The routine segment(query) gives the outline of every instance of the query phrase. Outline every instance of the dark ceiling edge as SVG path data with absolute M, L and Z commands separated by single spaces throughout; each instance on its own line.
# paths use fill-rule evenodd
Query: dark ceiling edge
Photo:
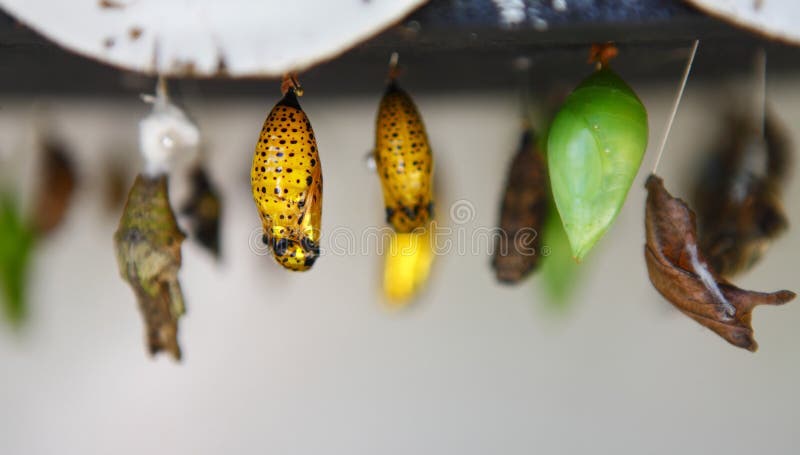
M 494 4 L 489 0 L 439 0 L 429 3 L 385 31 L 345 52 L 337 58 L 322 63 L 300 74 L 310 93 L 328 96 L 346 96 L 379 90 L 385 76 L 387 57 L 393 51 L 400 51 L 402 65 L 407 69 L 402 80 L 416 90 L 434 92 L 500 91 L 518 79 L 510 66 L 515 57 L 526 56 L 533 60 L 537 83 L 545 86 L 559 83 L 564 79 L 577 81 L 586 70 L 584 62 L 589 42 L 617 40 L 622 51 L 614 66 L 634 79 L 659 81 L 673 78 L 674 70 L 682 64 L 681 52 L 695 37 L 703 40 L 693 78 L 716 78 L 750 71 L 746 63 L 756 47 L 768 48 L 771 71 L 795 71 L 800 69 L 800 52 L 797 48 L 766 40 L 704 14 L 684 3 L 671 0 L 639 0 L 639 8 L 627 15 L 607 1 L 599 2 L 614 21 L 598 22 L 593 12 L 575 11 L 572 18 L 554 10 L 536 12 L 552 22 L 544 32 L 528 23 L 524 26 L 509 28 L 497 24 L 497 15 L 483 10 Z M 7 71 L 0 71 L 0 96 L 79 96 L 86 97 L 129 96 L 152 89 L 154 78 L 119 69 L 62 49 L 6 15 L 0 14 L 0 63 Z M 270 96 L 276 91 L 274 79 L 241 78 L 233 79 L 210 78 L 206 79 L 183 79 L 174 84 L 192 96 Z M 454 4 L 470 4 L 466 10 L 452 10 Z

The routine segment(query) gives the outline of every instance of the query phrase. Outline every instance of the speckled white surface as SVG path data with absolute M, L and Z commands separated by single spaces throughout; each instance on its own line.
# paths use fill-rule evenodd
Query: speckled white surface
M 398 21 L 423 4 L 426 0 L 191 0 L 72 0 L 68 2 L 56 0 L 0 0 L 4 10 L 25 24 L 67 49 L 126 69 L 166 75 L 192 75 L 199 76 L 228 75 L 236 77 L 253 76 L 280 76 L 286 72 L 304 69 L 323 60 L 332 58 Z
M 309 274 L 291 274 L 279 269 L 268 256 L 253 255 L 248 245 L 259 224 L 247 187 L 251 150 L 274 97 L 246 103 L 188 99 L 187 106 L 208 142 L 211 173 L 225 195 L 223 263 L 217 264 L 193 242 L 185 242 L 182 277 L 188 308 L 179 333 L 186 359 L 182 365 L 146 357 L 141 322 L 131 291 L 117 275 L 111 240 L 117 218 L 101 211 L 101 163 L 110 152 L 135 154 L 136 124 L 149 108 L 133 98 L 127 105 L 52 99 L 49 117 L 75 149 L 84 180 L 65 225 L 35 255 L 29 326 L 17 335 L 0 325 L 0 454 L 383 454 L 675 453 L 792 454 L 800 447 L 796 425 L 800 418 L 800 302 L 754 311 L 754 324 L 761 351 L 754 355 L 730 346 L 666 304 L 648 282 L 643 256 L 644 180 L 653 160 L 653 145 L 615 227 L 591 254 L 572 309 L 561 315 L 546 310 L 536 279 L 514 289 L 495 284 L 486 254 L 453 254 L 438 259 L 428 293 L 409 311 L 391 314 L 379 304 L 380 259 L 369 256 L 323 256 Z M 441 179 L 440 214 L 457 200 L 469 200 L 477 210 L 469 229 L 494 224 L 504 170 L 517 142 L 517 104 L 511 92 L 505 96 L 416 96 L 428 127 Z M 378 98 L 317 99 L 308 87 L 302 102 L 314 126 L 325 165 L 324 230 L 361 229 L 382 223 L 379 183 L 362 161 L 371 144 Z M 694 157 L 709 143 L 724 92 L 721 87 L 690 84 L 660 168 L 670 192 L 685 196 Z M 764 261 L 737 284 L 763 290 L 800 289 L 796 256 L 800 246 L 800 180 L 794 180 L 786 199 L 793 230 L 776 244 Z M 30 158 L 30 106 L 18 100 L 0 100 L 0 148 Z M 800 142 L 800 98 L 795 79 L 769 81 L 774 106 Z M 651 145 L 658 142 L 673 88 L 638 87 L 651 116 Z
M 790 42 L 800 45 L 800 30 L 798 30 L 797 23 L 800 19 L 800 3 L 795 1 L 779 0 L 753 0 L 749 1 L 735 0 L 686 0 L 702 11 L 742 27 L 750 29 L 772 38 Z

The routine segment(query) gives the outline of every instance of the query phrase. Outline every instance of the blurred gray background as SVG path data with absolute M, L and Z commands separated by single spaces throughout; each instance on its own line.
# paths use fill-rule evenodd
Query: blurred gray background
M 82 178 L 65 225 L 36 251 L 30 285 L 30 315 L 21 332 L 0 326 L 0 454 L 200 454 L 241 453 L 312 454 L 661 453 L 791 454 L 799 451 L 800 383 L 800 302 L 754 311 L 754 326 L 760 349 L 756 355 L 733 347 L 672 308 L 650 285 L 643 260 L 645 179 L 651 167 L 677 81 L 633 84 L 650 113 L 650 148 L 619 218 L 585 263 L 570 306 L 563 312 L 548 307 L 537 276 L 514 288 L 496 284 L 486 250 L 437 257 L 428 287 L 417 303 L 402 311 L 388 311 L 381 297 L 382 259 L 373 255 L 325 255 L 308 274 L 290 274 L 250 248 L 259 224 L 247 181 L 252 148 L 264 118 L 279 94 L 268 82 L 263 96 L 209 99 L 189 93 L 183 103 L 202 129 L 211 174 L 224 196 L 223 261 L 218 263 L 191 241 L 184 242 L 182 280 L 189 312 L 179 325 L 185 359 L 179 366 L 165 357 L 152 359 L 145 353 L 142 324 L 131 289 L 119 278 L 111 240 L 119 217 L 102 209 L 105 163 L 116 156 L 137 168 L 137 122 L 149 109 L 134 97 L 109 99 L 56 97 L 35 105 L 27 98 L 0 98 L 0 149 L 3 171 L 27 197 L 35 183 L 35 124 L 40 119 L 70 147 Z M 495 226 L 505 170 L 519 139 L 519 101 L 513 87 L 497 87 L 495 91 L 467 93 L 422 92 L 415 98 L 428 126 L 440 181 L 438 208 L 443 224 L 454 225 L 447 215 L 455 201 L 468 201 L 475 209 L 473 220 L 459 225 L 467 230 Z M 379 180 L 365 167 L 364 156 L 372 146 L 379 89 L 372 95 L 316 97 L 308 85 L 302 103 L 316 130 L 325 175 L 323 231 L 383 226 Z M 691 80 L 659 170 L 672 194 L 688 196 L 693 175 L 713 140 L 730 100 L 750 102 L 749 80 Z M 797 253 L 800 249 L 800 186 L 795 180 L 785 194 L 791 230 L 777 241 L 760 265 L 736 281 L 742 287 L 765 290 L 798 289 Z M 800 93 L 794 72 L 769 78 L 768 99 L 796 142 L 800 142 Z M 565 78 L 567 87 L 578 82 L 580 72 Z

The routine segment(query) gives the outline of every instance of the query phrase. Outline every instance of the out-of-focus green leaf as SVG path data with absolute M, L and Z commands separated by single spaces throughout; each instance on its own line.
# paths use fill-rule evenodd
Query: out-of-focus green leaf
M 26 291 L 28 266 L 35 242 L 35 235 L 30 226 L 24 221 L 20 211 L 12 195 L 8 193 L 1 193 L 0 198 L 0 287 L 2 303 L 6 318 L 14 325 L 18 325 L 23 321 L 26 314 Z
M 543 234 L 543 257 L 540 270 L 541 282 L 544 292 L 547 296 L 547 300 L 551 307 L 564 310 L 570 303 L 572 292 L 575 288 L 580 278 L 580 266 L 572 256 L 570 244 L 557 210 L 551 200 L 551 206 L 548 211 L 548 216 L 545 222 Z

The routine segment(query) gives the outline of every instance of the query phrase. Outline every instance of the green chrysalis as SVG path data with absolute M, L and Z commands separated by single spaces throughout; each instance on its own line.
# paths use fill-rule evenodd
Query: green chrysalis
M 570 94 L 552 122 L 548 138 L 548 166 L 552 192 L 575 258 L 580 261 L 608 229 L 620 210 L 640 165 L 646 148 L 648 135 L 647 114 L 643 105 L 631 88 L 609 68 L 601 68 L 587 78 Z

